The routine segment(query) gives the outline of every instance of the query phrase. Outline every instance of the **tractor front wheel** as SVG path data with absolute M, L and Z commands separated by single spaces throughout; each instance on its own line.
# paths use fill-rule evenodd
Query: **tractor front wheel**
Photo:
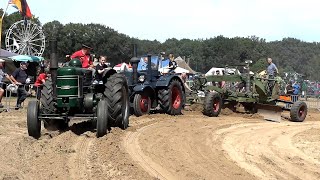
M 181 83 L 177 80 L 172 80 L 172 81 L 166 89 L 162 89 L 158 91 L 158 97 L 160 106 L 163 111 L 168 114 L 173 115 L 180 115 L 183 107 L 184 101 L 184 97 Z
M 97 137 L 101 137 L 107 134 L 108 118 L 108 104 L 106 100 L 102 100 L 98 103 L 97 108 L 97 113 L 96 111 L 97 117 L 97 130 L 96 135 Z
M 210 117 L 216 117 L 220 114 L 223 103 L 222 104 L 222 99 L 219 93 L 217 92 L 209 92 L 205 97 L 204 101 L 204 105 L 203 114 Z
M 301 101 L 299 101 L 295 102 L 292 106 L 290 111 L 290 115 L 291 121 L 296 122 L 303 122 L 305 120 L 307 113 L 307 106 L 305 102 Z
M 148 95 L 140 94 L 135 94 L 133 103 L 133 107 L 134 113 L 137 117 L 141 116 L 145 114 L 148 114 L 150 111 L 151 105 L 151 101 L 150 97 L 146 96 Z
M 31 136 L 37 139 L 41 136 L 41 122 L 39 118 L 38 119 L 39 111 L 39 105 L 38 101 L 31 101 L 28 103 L 27 112 L 27 122 L 28 132 L 29 136 Z

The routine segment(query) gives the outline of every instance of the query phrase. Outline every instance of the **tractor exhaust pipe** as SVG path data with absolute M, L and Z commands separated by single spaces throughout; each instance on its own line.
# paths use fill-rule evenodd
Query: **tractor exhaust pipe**
M 250 93 L 251 91 L 250 87 L 251 89 L 251 82 L 250 78 L 251 80 L 250 69 L 250 64 L 253 62 L 251 60 L 247 60 L 245 61 L 246 65 L 247 74 L 246 87 L 246 93 Z
M 151 80 L 152 75 L 151 60 L 151 56 L 153 55 L 149 54 L 146 56 L 148 57 L 147 72 L 148 72 L 147 75 L 147 81 L 150 82 Z
M 57 97 L 56 89 L 57 73 L 58 66 L 57 53 L 57 40 L 55 39 L 51 39 L 53 40 L 50 40 L 51 51 L 50 58 L 50 70 L 52 82 L 53 90 L 53 98 L 56 99 Z
M 137 56 L 137 45 L 135 44 L 133 44 L 133 56 L 130 60 L 132 66 L 133 74 L 133 83 L 136 84 L 138 83 L 138 71 L 137 73 L 138 64 L 140 60 Z

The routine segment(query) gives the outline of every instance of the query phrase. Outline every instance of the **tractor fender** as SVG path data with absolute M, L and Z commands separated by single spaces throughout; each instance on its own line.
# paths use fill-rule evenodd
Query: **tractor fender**
M 103 77 L 103 81 L 106 82 L 107 79 L 112 75 L 118 72 L 115 72 L 117 71 L 111 68 L 108 68 L 105 72 L 104 70 L 102 77 Z
M 156 95 L 155 89 L 153 88 L 149 85 L 145 85 L 141 84 L 142 85 L 137 85 L 134 87 L 132 92 L 135 92 L 130 96 L 133 97 L 134 97 L 135 94 L 144 94 L 149 95 L 147 96 L 151 98 L 151 100 L 152 100 L 156 98 L 155 94 Z
M 172 80 L 175 79 L 179 81 L 181 84 L 184 92 L 185 89 L 183 84 L 184 84 L 179 76 L 175 75 L 169 75 L 167 76 L 163 76 L 159 78 L 156 84 L 157 87 L 168 87 Z
M 145 91 L 149 91 L 154 92 L 154 89 L 149 85 L 139 84 L 141 85 L 137 85 L 133 88 L 133 92 L 137 93 Z

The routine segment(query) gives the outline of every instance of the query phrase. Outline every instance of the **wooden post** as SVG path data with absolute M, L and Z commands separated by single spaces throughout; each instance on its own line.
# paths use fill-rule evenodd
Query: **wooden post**
M 0 47 L 1 49 L 2 41 L 2 28 L 4 15 L 5 15 L 8 8 L 9 4 L 10 1 L 8 1 L 5 11 L 4 11 L 0 20 Z

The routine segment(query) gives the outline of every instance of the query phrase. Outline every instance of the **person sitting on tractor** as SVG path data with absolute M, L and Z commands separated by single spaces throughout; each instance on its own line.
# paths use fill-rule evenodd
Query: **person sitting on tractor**
M 177 66 L 177 63 L 173 60 L 175 59 L 173 53 L 170 53 L 168 57 L 169 59 L 169 67 L 170 71 L 168 72 L 174 72 L 174 70 Z
M 144 57 L 143 60 L 142 64 L 141 65 L 141 70 L 147 70 L 148 68 L 147 69 L 148 63 L 148 57 Z M 152 62 L 151 63 L 151 69 L 156 69 L 156 64 Z
M 71 55 L 71 59 L 78 59 L 80 60 L 82 64 L 82 68 L 87 68 L 92 69 L 93 67 L 93 63 L 90 56 L 90 50 L 94 49 L 84 44 L 82 44 L 82 49 L 81 49 L 77 51 Z
M 94 84 L 103 84 L 102 78 L 103 78 L 102 76 L 104 72 L 108 69 L 108 65 L 106 64 L 107 58 L 107 56 L 100 56 L 99 58 L 99 62 L 96 66 L 96 72 L 95 79 L 93 83 Z

